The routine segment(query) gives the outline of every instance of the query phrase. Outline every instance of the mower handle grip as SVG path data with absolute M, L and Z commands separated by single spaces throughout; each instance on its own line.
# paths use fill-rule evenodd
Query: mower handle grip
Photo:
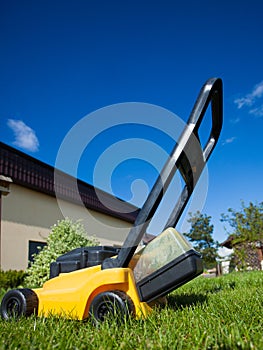
M 222 88 L 222 80 L 218 78 L 211 78 L 205 83 L 200 92 L 192 111 L 187 124 L 191 124 L 195 125 L 193 132 L 198 137 L 198 131 L 208 106 L 211 101 L 212 115 L 212 126 L 210 136 L 206 144 L 204 149 L 204 153 L 205 161 L 207 161 L 219 138 L 220 133 L 222 128 L 223 118 Z

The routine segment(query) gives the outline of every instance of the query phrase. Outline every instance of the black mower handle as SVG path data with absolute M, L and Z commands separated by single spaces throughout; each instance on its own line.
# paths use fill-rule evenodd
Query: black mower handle
M 185 127 L 178 141 L 165 164 L 136 219 L 117 257 L 105 259 L 102 264 L 102 269 L 121 267 L 127 267 L 134 253 L 144 234 L 149 223 L 160 203 L 164 194 L 177 170 L 179 170 L 185 182 L 185 186 L 180 195 L 175 207 L 170 216 L 164 228 L 171 227 L 175 227 L 182 214 L 203 170 L 205 165 L 211 154 L 218 140 L 222 127 L 223 110 L 222 103 L 222 80 L 218 78 L 210 78 L 204 85 L 201 90 Z M 211 102 L 212 126 L 208 140 L 203 148 L 201 144 L 198 132 L 206 111 Z
M 183 151 L 176 161 L 176 164 L 186 184 L 182 191 L 178 200 L 164 228 L 175 227 L 179 220 L 191 195 L 208 160 L 218 141 L 222 127 L 223 119 L 223 113 L 222 80 L 218 78 L 211 78 L 205 83 L 200 92 L 189 118 L 185 129 L 182 134 L 178 144 L 179 146 L 183 138 L 187 138 Z M 211 102 L 212 125 L 209 137 L 204 147 L 201 146 L 199 135 L 199 129 L 206 111 Z M 192 134 L 188 137 L 189 129 L 192 129 Z

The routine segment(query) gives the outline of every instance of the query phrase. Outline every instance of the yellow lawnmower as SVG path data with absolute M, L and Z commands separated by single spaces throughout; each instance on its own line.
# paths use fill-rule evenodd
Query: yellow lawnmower
M 122 247 L 118 248 L 105 246 L 78 248 L 63 255 L 50 265 L 50 278 L 40 289 L 16 289 L 8 291 L 4 296 L 1 305 L 1 314 L 4 319 L 18 318 L 35 314 L 46 317 L 53 315 L 82 320 L 92 317 L 97 322 L 102 321 L 109 315 L 117 316 L 121 319 L 129 315 L 133 315 L 137 318 L 148 315 L 155 303 L 170 292 L 201 274 L 203 270 L 202 257 L 191 246 L 189 242 L 180 234 L 174 228 L 183 212 L 206 163 L 216 144 L 222 128 L 222 80 L 217 78 L 212 78 L 205 83 L 201 90 L 188 121 L 180 137 L 136 219 Z M 164 231 L 146 245 L 140 248 L 140 243 L 152 218 L 177 170 L 179 172 L 185 184 L 177 202 L 167 222 L 164 226 Z M 199 128 L 210 103 L 212 121 L 206 144 L 202 147 L 199 136 Z

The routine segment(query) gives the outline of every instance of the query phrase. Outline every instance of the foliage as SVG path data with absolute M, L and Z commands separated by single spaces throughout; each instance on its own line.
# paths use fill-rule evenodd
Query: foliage
M 12 270 L 4 271 L 0 270 L 0 289 L 5 289 L 5 290 L 10 288 L 11 289 L 19 286 L 22 285 L 25 277 L 25 275 L 24 271 L 20 271 Z
M 208 268 L 214 267 L 216 263 L 216 258 L 218 257 L 217 250 L 218 243 L 214 241 L 212 236 L 213 232 L 213 226 L 210 222 L 211 220 L 211 216 L 208 216 L 197 211 L 194 215 L 190 213 L 190 217 L 188 221 L 191 225 L 191 229 L 190 229 L 189 233 L 184 233 L 193 244 L 193 245 L 196 250 L 202 254 L 203 259 L 205 267 Z
M 222 214 L 221 221 L 228 223 L 231 228 L 231 232 L 227 232 L 233 239 L 233 243 L 246 242 L 251 242 L 263 239 L 263 202 L 254 205 L 251 201 L 247 207 L 244 202 L 241 202 L 241 210 L 237 211 L 231 208 L 228 209 L 228 214 Z
M 40 287 L 43 283 L 49 279 L 49 267 L 51 262 L 55 261 L 57 257 L 73 249 L 80 247 L 97 245 L 98 243 L 94 238 L 88 237 L 83 225 L 79 222 L 73 222 L 69 219 L 65 219 L 60 221 L 51 228 L 51 232 L 47 239 L 47 245 L 39 253 L 34 255 L 34 261 L 30 267 L 26 271 L 27 275 L 25 279 L 25 285 L 32 287 Z
M 157 308 L 145 319 L 137 320 L 132 318 L 121 324 L 115 320 L 103 323 L 99 328 L 93 326 L 91 322 L 81 322 L 74 320 L 66 320 L 62 318 L 37 318 L 33 316 L 16 322 L 12 321 L 8 322 L 0 320 L 0 350 L 13 350 L 18 349 L 22 350 L 35 349 L 43 350 L 62 349 L 74 350 L 97 349 L 122 349 L 126 350 L 135 349 L 141 350 L 148 349 L 206 350 L 211 349 L 251 349 L 258 350 L 263 349 L 263 339 L 262 335 L 263 323 L 262 311 L 263 297 L 263 272 L 256 271 L 244 273 L 232 273 L 228 275 L 216 278 L 205 278 L 201 276 L 179 288 L 168 296 L 168 304 L 163 308 Z
M 241 202 L 241 210 L 237 211 L 231 208 L 228 209 L 228 214 L 222 214 L 221 221 L 228 223 L 230 230 L 228 232 L 231 243 L 234 250 L 233 261 L 238 270 L 256 269 L 260 270 L 261 267 L 257 251 L 257 247 L 263 244 L 263 202 L 254 205 L 251 201 L 247 207 L 244 202 Z

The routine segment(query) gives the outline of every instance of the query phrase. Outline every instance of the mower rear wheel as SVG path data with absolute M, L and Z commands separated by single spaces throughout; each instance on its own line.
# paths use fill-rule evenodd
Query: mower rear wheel
M 1 315 L 4 320 L 17 319 L 21 318 L 23 316 L 27 317 L 35 313 L 37 314 L 38 306 L 38 298 L 36 294 L 33 290 L 29 289 L 15 289 L 7 292 L 4 296 L 1 303 Z
M 135 310 L 134 305 L 131 299 L 125 292 L 117 290 L 112 290 L 114 291 L 109 291 L 98 294 L 92 301 L 90 307 L 89 313 L 93 321 L 96 323 L 105 321 L 108 318 L 112 318 L 123 321 L 125 318 L 134 313 Z

